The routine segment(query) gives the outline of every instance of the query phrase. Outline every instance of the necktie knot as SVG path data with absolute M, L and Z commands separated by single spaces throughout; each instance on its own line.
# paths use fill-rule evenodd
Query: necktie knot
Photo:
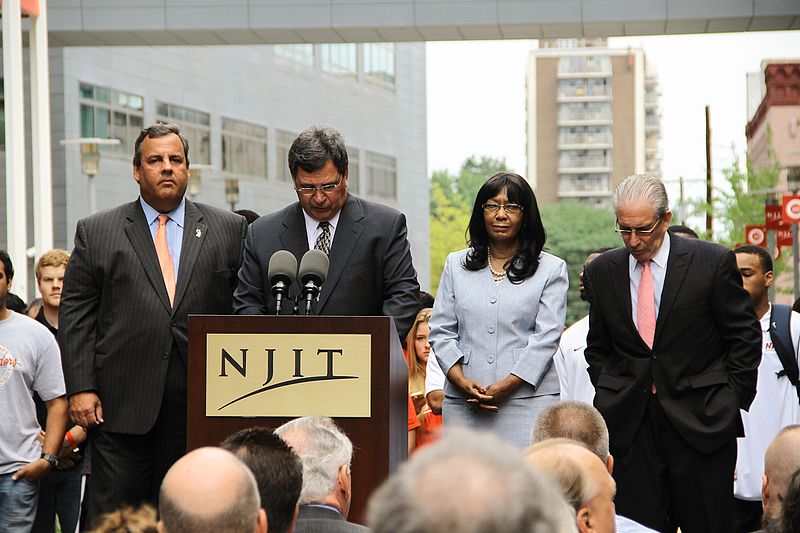
M 158 217 L 159 226 L 165 226 L 166 224 L 169 220 L 169 215 L 161 214 Z

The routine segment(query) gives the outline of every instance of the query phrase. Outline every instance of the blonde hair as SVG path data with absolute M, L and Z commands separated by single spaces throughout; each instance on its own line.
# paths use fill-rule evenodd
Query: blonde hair
M 420 324 L 429 322 L 432 312 L 432 308 L 424 308 L 418 312 L 411 329 L 408 334 L 406 341 L 409 371 L 409 384 L 412 388 L 421 389 L 424 393 L 424 383 L 426 372 L 426 365 L 419 358 L 416 352 L 415 341 L 418 329 Z M 421 388 L 419 386 L 421 381 Z
M 122 507 L 121 509 L 102 515 L 99 519 L 96 526 L 91 533 L 157 533 L 157 517 L 155 509 L 150 505 L 144 504 L 134 509 L 129 506 Z
M 45 267 L 55 267 L 66 266 L 69 260 L 70 255 L 66 250 L 60 249 L 52 249 L 41 255 L 35 267 L 35 275 L 38 282 L 41 277 L 41 270 Z

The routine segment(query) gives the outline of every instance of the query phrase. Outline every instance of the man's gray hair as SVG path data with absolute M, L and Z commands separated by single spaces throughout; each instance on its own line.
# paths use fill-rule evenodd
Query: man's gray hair
M 293 448 L 302 461 L 303 469 L 303 485 L 298 503 L 302 505 L 321 501 L 335 489 L 339 469 L 343 465 L 351 466 L 353 447 L 351 441 L 331 418 L 314 416 L 294 419 L 277 428 L 274 433 L 283 438 L 288 433 L 294 433 L 298 437 L 290 439 Z
M 461 428 L 448 428 L 440 441 L 419 451 L 376 491 L 369 502 L 367 520 L 372 533 L 557 533 L 574 531 L 575 518 L 557 488 L 547 479 L 528 465 L 519 449 L 492 436 Z
M 547 407 L 538 415 L 532 431 L 531 444 L 535 444 L 549 439 L 562 438 L 572 439 L 583 444 L 605 463 L 609 455 L 609 435 L 606 423 L 599 411 L 592 406 L 584 402 L 571 400 L 558 402 Z
M 188 139 L 180 133 L 180 128 L 177 124 L 160 121 L 157 122 L 143 129 L 138 136 L 135 142 L 135 150 L 133 158 L 133 165 L 137 167 L 141 167 L 142 151 L 142 145 L 145 138 L 156 138 L 165 136 L 170 134 L 174 134 L 178 136 L 183 146 L 187 169 L 189 166 L 189 146 Z
M 340 175 L 344 178 L 348 172 L 348 156 L 344 139 L 340 132 L 333 128 L 325 126 L 312 126 L 299 134 L 290 147 L 287 160 L 291 175 L 293 179 L 297 179 L 297 173 L 300 168 L 307 172 L 313 172 L 325 166 L 330 159 Z
M 618 216 L 620 205 L 633 201 L 644 200 L 651 206 L 656 216 L 660 218 L 665 215 L 669 208 L 667 192 L 662 180 L 656 176 L 641 174 L 637 174 L 628 177 L 617 186 L 612 198 L 612 203 L 615 215 Z

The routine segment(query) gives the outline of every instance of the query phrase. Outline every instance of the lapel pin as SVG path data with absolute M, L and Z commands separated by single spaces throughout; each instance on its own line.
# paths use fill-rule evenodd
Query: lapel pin
M 202 232 L 200 228 L 196 229 L 196 234 L 195 232 L 196 238 L 200 238 L 202 236 Z

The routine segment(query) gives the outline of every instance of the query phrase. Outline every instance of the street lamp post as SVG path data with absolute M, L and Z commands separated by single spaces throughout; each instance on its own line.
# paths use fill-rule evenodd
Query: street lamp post
M 81 170 L 87 177 L 88 182 L 87 187 L 87 202 L 89 214 L 93 214 L 96 210 L 96 195 L 94 178 L 99 172 L 100 153 L 99 148 L 100 145 L 118 145 L 122 142 L 118 139 L 96 138 L 80 138 L 76 139 L 71 139 L 61 140 L 60 144 L 65 146 L 78 144 L 80 146 L 81 162 Z
M 226 200 L 230 205 L 231 211 L 235 211 L 235 207 L 239 200 L 239 180 L 236 178 L 225 178 L 225 192 Z

